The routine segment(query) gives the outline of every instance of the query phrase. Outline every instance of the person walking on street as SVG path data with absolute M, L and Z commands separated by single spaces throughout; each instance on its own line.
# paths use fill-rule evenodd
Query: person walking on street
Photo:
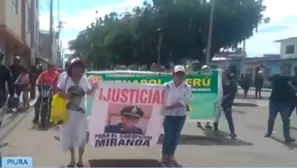
M 236 138 L 238 136 L 235 134 L 234 121 L 233 123 L 232 111 L 232 107 L 238 88 L 238 87 L 235 80 L 231 78 L 233 77 L 231 76 L 227 72 L 223 72 L 222 77 L 222 85 L 223 91 L 222 104 L 221 106 L 225 115 L 226 120 L 227 120 L 230 131 L 230 135 L 232 139 Z M 214 122 L 214 130 L 217 131 L 218 131 L 218 126 L 219 122 L 217 121 L 218 122 Z
M 290 64 L 285 63 L 281 65 L 281 74 L 270 77 L 271 84 L 272 88 L 272 91 L 269 100 L 269 114 L 267 130 L 265 137 L 271 137 L 273 131 L 274 123 L 276 117 L 278 113 L 280 113 L 283 124 L 283 134 L 285 139 L 285 143 L 295 142 L 295 139 L 291 138 L 290 133 L 290 127 L 289 112 L 292 101 L 294 98 L 295 93 L 296 89 L 293 85 L 293 79 L 291 75 L 290 77 Z
M 7 91 L 6 84 L 8 87 L 9 94 L 12 98 L 14 94 L 14 90 L 12 76 L 10 70 L 4 65 L 2 63 L 5 56 L 3 52 L 1 50 L 0 52 L 0 106 L 1 108 L 4 104 L 7 98 Z
M 254 80 L 255 92 L 255 99 L 262 99 L 261 93 L 264 82 L 263 72 L 262 71 L 258 71 L 256 75 Z
M 40 85 L 46 85 L 51 87 L 55 85 L 55 80 L 58 76 L 59 74 L 56 70 L 54 65 L 50 64 L 49 63 L 48 67 L 49 68 L 41 73 L 36 81 L 37 86 L 38 84 L 39 90 L 38 88 L 39 92 L 40 93 L 41 93 L 41 89 Z M 40 94 L 39 95 L 35 104 L 35 113 L 33 121 L 33 124 L 39 124 L 40 110 L 41 96 L 41 94 Z M 42 126 L 46 125 L 44 124 L 46 123 L 41 123 Z M 49 115 L 50 117 L 50 114 Z
M 297 113 L 297 95 L 295 92 L 294 99 L 293 97 L 292 102 L 289 113 L 289 117 L 291 117 L 292 114 L 295 109 L 296 109 L 296 115 Z M 295 66 L 294 69 L 293 84 L 296 88 L 297 86 L 297 66 Z
M 30 69 L 30 86 L 31 84 L 30 93 L 30 99 L 33 100 L 36 98 L 36 81 L 38 77 L 41 72 L 40 73 L 36 64 L 35 66 L 31 66 Z
M 13 61 L 13 63 L 10 67 L 10 70 L 12 74 L 12 79 L 13 83 L 16 81 L 20 74 L 22 70 L 22 66 L 20 64 L 21 60 L 20 62 L 20 57 L 18 56 L 16 56 Z M 18 97 L 20 97 L 21 91 L 19 87 L 17 86 L 15 86 L 15 92 Z
M 23 92 L 22 96 L 23 102 L 23 109 L 25 110 L 29 108 L 29 104 L 30 102 L 29 98 L 30 82 L 28 71 L 25 67 L 22 67 L 21 72 L 19 76 L 16 80 L 15 83 L 18 88 L 19 88 L 21 92 Z
M 87 117 L 85 113 L 86 109 L 85 102 L 85 96 L 81 96 L 80 102 L 75 103 L 79 108 L 83 112 L 79 112 L 70 108 L 68 110 L 69 117 L 67 122 L 62 125 L 61 130 L 61 140 L 62 150 L 70 152 L 70 162 L 67 167 L 75 167 L 75 165 L 78 167 L 84 167 L 83 162 L 83 157 L 85 145 L 87 139 L 86 135 L 87 129 Z M 84 74 L 85 70 L 85 66 L 83 62 L 78 58 L 72 59 L 67 71 L 67 75 L 62 77 L 57 85 L 57 89 L 59 93 L 63 97 L 71 102 L 71 87 L 80 88 L 86 94 L 91 95 L 98 87 L 97 83 L 92 86 L 92 88 L 87 78 Z M 76 163 L 75 154 L 75 148 L 77 148 L 79 156 L 78 161 Z
M 246 100 L 248 93 L 249 89 L 251 86 L 252 81 L 251 76 L 250 74 L 246 73 L 245 73 L 241 80 L 241 84 L 244 91 L 244 97 Z
M 163 124 L 164 130 L 164 137 L 162 145 L 162 155 L 161 162 L 162 166 L 171 167 L 181 167 L 175 159 L 175 152 L 179 143 L 180 135 L 184 125 L 186 119 L 187 111 L 187 107 L 189 106 L 190 102 L 192 96 L 191 87 L 184 83 L 185 77 L 185 68 L 181 65 L 176 65 L 173 71 L 173 80 L 169 82 L 164 84 L 166 88 L 165 89 L 165 96 L 167 97 L 164 110 L 162 111 L 162 115 L 164 115 L 164 120 Z

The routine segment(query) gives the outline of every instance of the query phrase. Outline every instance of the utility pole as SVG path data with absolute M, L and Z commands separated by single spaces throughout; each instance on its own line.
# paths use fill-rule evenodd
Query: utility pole
M 240 75 L 245 73 L 245 65 L 244 67 L 246 60 L 247 55 L 246 52 L 246 39 L 244 39 L 243 44 L 242 50 L 243 54 L 242 52 L 243 56 L 240 69 Z
M 210 19 L 209 23 L 208 38 L 207 44 L 206 55 L 206 64 L 209 64 L 211 55 L 210 56 L 211 52 L 210 54 L 211 50 L 212 36 L 213 22 L 213 18 L 215 6 L 215 0 L 211 0 L 212 4 L 211 3 Z
M 49 32 L 50 37 L 49 44 L 49 61 L 52 62 L 53 58 L 53 37 L 54 39 L 53 35 L 54 37 L 53 28 L 53 0 L 50 0 L 50 17 Z
M 158 66 L 160 65 L 161 51 L 163 37 L 162 36 L 162 30 L 163 29 L 159 28 L 157 30 L 159 34 L 158 49 L 158 56 L 157 60 Z
M 62 28 L 62 22 L 60 20 L 60 0 L 57 0 L 58 2 L 57 1 L 58 5 L 58 52 L 59 56 L 58 54 L 59 58 L 58 57 L 60 66 L 63 66 L 63 61 L 61 48 L 62 48 L 60 41 L 60 35 Z

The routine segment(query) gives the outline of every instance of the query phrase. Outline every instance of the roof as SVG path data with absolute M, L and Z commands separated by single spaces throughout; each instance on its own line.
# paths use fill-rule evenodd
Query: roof
M 297 39 L 297 37 L 291 37 L 287 38 L 278 40 L 273 41 L 275 42 L 282 42 L 288 40 L 290 40 Z

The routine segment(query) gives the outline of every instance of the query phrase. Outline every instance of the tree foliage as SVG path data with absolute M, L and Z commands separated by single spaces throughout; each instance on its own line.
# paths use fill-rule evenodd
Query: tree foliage
M 69 42 L 70 48 L 80 55 L 84 56 L 87 61 L 97 68 L 106 68 L 111 65 L 120 64 L 150 64 L 158 61 L 158 54 L 160 54 L 160 60 L 161 64 L 165 64 L 171 61 L 176 63 L 186 58 L 191 59 L 197 59 L 204 62 L 208 36 L 211 2 L 204 0 L 153 0 L 152 4 L 144 2 L 142 6 L 137 6 L 130 12 L 127 11 L 123 13 L 112 12 L 102 18 L 100 17 L 95 17 L 93 22 L 86 29 L 79 33 L 76 39 Z M 212 56 L 222 48 L 236 48 L 243 40 L 252 36 L 260 23 L 269 21 L 269 18 L 264 18 L 262 12 L 267 8 L 262 4 L 262 0 L 216 0 L 215 4 L 213 26 L 213 32 L 211 48 L 211 54 Z M 160 53 L 158 51 L 160 45 Z

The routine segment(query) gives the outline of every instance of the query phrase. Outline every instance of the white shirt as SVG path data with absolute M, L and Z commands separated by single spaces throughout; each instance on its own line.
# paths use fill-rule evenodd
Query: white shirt
M 59 89 L 63 90 L 67 93 L 68 93 L 68 89 L 72 86 L 75 85 L 75 84 L 70 76 L 69 78 L 66 72 L 66 75 L 63 75 L 63 77 L 61 73 L 60 77 L 61 76 L 61 78 L 58 83 L 57 86 Z M 84 89 L 85 92 L 89 91 L 91 88 L 91 86 L 86 76 L 84 75 L 83 75 L 80 80 L 78 86 L 79 86 Z M 85 95 L 82 99 L 80 107 L 81 107 L 85 110 L 86 110 L 85 99 L 86 96 Z
M 57 83 L 58 84 L 63 77 L 66 76 L 67 76 L 67 71 L 65 71 L 61 73 L 58 78 Z
M 173 81 L 170 81 L 170 82 L 163 84 L 166 86 L 165 97 L 165 107 L 171 106 L 177 103 L 180 103 L 184 105 L 184 107 L 180 108 L 167 109 L 165 108 L 162 112 L 163 115 L 168 116 L 185 116 L 187 113 L 187 107 L 190 103 L 190 102 L 192 95 L 191 87 L 183 83 L 179 86 L 177 88 Z

